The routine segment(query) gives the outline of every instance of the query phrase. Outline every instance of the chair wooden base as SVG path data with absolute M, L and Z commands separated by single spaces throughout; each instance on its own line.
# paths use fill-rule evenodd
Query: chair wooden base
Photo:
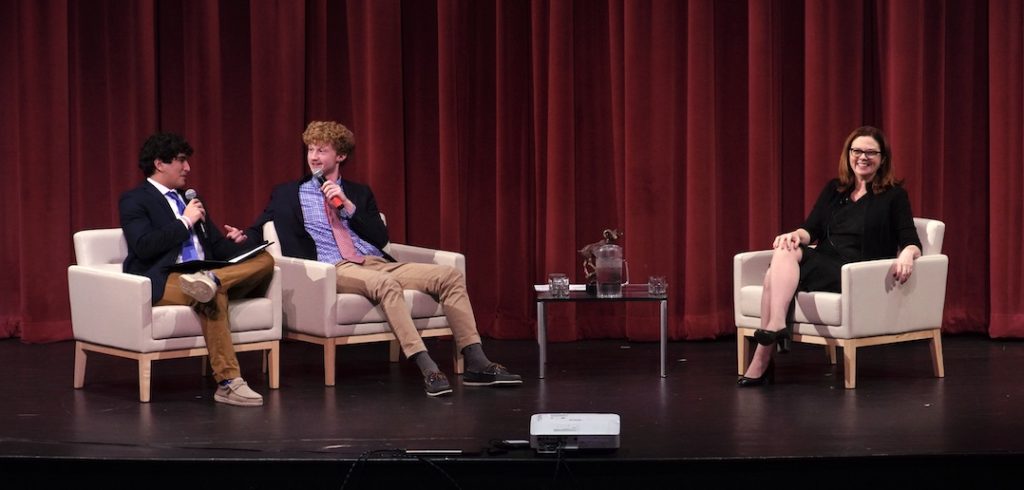
M 139 386 L 139 394 L 140 402 L 149 402 L 151 393 L 151 383 L 152 361 L 167 359 L 208 356 L 208 351 L 206 347 L 145 353 L 138 352 L 95 344 L 83 341 L 76 341 L 74 377 L 74 388 L 81 389 L 84 385 L 87 357 L 89 351 L 130 359 L 138 360 Z M 267 364 L 266 369 L 269 374 L 269 388 L 274 389 L 279 388 L 279 367 L 280 357 L 279 340 L 239 344 L 235 344 L 233 349 L 237 352 L 256 351 L 269 351 L 269 359 L 265 356 L 264 360 Z
M 400 344 L 395 335 L 390 332 L 337 337 L 323 337 L 291 331 L 285 331 L 284 338 L 321 345 L 324 349 L 325 386 L 336 386 L 336 348 L 340 345 L 345 345 L 389 341 L 389 358 L 391 362 L 399 362 L 401 351 Z M 420 336 L 424 338 L 442 336 L 451 336 L 452 332 L 449 327 L 419 330 Z M 453 368 L 457 374 L 462 374 L 464 369 L 464 360 L 462 355 L 456 350 L 453 355 Z
M 826 355 L 830 364 L 836 364 L 836 347 L 843 347 L 844 385 L 846 389 L 853 389 L 856 385 L 856 355 L 858 347 L 863 347 L 919 340 L 929 340 L 933 372 L 936 377 L 944 377 L 944 364 L 942 355 L 941 332 L 939 328 L 889 335 L 849 339 L 842 339 L 802 334 L 794 334 L 792 340 L 797 342 L 821 345 L 826 346 Z M 752 353 L 752 339 L 747 339 L 754 336 L 755 328 L 737 327 L 737 346 L 738 374 L 742 375 L 746 372 Z

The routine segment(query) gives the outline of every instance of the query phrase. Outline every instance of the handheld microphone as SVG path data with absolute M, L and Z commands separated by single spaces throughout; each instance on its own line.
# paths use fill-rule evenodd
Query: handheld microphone
M 185 197 L 186 201 L 190 202 L 192 200 L 197 198 L 197 193 L 194 189 L 190 188 L 185 192 Z M 199 230 L 204 236 L 208 236 L 205 229 L 204 222 L 204 218 L 201 218 L 198 223 Z
M 325 180 L 323 176 L 323 172 L 322 169 L 318 169 L 313 172 L 312 176 L 321 187 L 324 184 Z M 331 205 L 335 208 L 341 208 L 343 204 L 341 199 L 337 196 L 333 196 L 329 201 Z

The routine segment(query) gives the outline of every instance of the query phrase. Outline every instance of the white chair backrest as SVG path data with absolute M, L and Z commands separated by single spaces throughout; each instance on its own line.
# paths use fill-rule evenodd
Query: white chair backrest
M 281 257 L 282 253 L 277 232 L 273 221 L 269 221 L 263 225 L 263 236 L 264 240 L 274 242 L 274 243 L 267 248 L 268 253 L 275 257 Z M 380 212 L 380 216 L 386 226 L 386 218 L 384 214 Z
M 922 243 L 922 255 L 932 255 L 941 254 L 944 235 L 945 224 L 941 221 L 924 218 L 914 218 L 914 222 L 920 239 Z
M 106 229 L 86 230 L 75 233 L 73 239 L 77 264 L 85 266 L 106 265 L 115 264 L 119 266 L 124 263 L 128 250 L 121 228 Z

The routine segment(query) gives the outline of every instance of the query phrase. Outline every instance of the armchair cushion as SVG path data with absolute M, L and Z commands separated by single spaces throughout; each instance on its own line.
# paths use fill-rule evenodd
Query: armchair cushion
M 170 305 L 154 307 L 152 335 L 154 340 L 159 340 L 188 337 L 202 337 L 202 332 L 199 320 L 189 306 Z M 231 332 L 243 332 L 263 330 L 270 328 L 266 319 L 273 317 L 272 302 L 269 298 L 253 298 L 249 299 L 234 299 L 228 305 Z
M 794 316 L 795 321 L 799 323 L 812 323 L 839 326 L 842 321 L 842 295 L 838 293 L 822 292 L 798 292 Z M 755 286 L 751 285 L 740 288 L 738 308 L 743 315 L 756 318 L 760 318 L 760 306 L 763 286 Z
M 381 310 L 363 296 L 354 294 L 337 294 L 336 323 L 341 324 L 355 323 L 382 322 L 386 321 Z M 404 295 L 406 302 L 410 306 L 412 318 L 426 318 L 444 314 L 440 306 L 430 295 L 417 291 L 405 290 Z

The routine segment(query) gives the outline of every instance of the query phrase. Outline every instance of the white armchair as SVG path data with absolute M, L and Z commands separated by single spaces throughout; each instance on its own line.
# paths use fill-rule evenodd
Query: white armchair
M 152 360 L 208 356 L 198 317 L 189 306 L 152 306 L 151 280 L 145 276 L 122 273 L 122 263 L 127 254 L 127 247 L 121 228 L 80 231 L 73 236 L 77 263 L 68 268 L 68 277 L 73 333 L 76 341 L 74 379 L 74 388 L 83 388 L 88 353 L 94 352 L 138 360 L 140 402 L 150 402 Z M 271 389 L 279 387 L 279 344 L 282 332 L 280 268 L 275 267 L 274 275 L 264 297 L 233 300 L 228 304 L 232 340 L 236 351 L 269 351 L 269 360 L 265 359 Z
M 893 259 L 860 262 L 843 265 L 841 275 L 841 293 L 819 292 L 798 292 L 793 311 L 793 341 L 824 345 L 830 362 L 836 363 L 836 347 L 843 347 L 844 386 L 848 389 L 856 388 L 856 351 L 860 347 L 917 340 L 929 340 L 933 372 L 936 377 L 944 377 L 940 329 L 943 315 L 948 265 L 948 257 L 941 253 L 945 225 L 940 221 L 915 217 L 915 225 L 923 246 L 921 257 L 916 260 L 913 274 L 905 284 L 897 284 L 892 276 Z M 751 354 L 751 341 L 747 340 L 760 325 L 760 308 L 763 279 L 771 261 L 772 250 L 736 254 L 734 261 L 734 304 L 737 333 L 738 374 L 745 374 Z
M 336 382 L 336 346 L 389 341 L 389 353 L 391 362 L 398 362 L 400 354 L 400 345 L 380 309 L 363 296 L 355 294 L 342 294 L 337 292 L 336 269 L 333 265 L 315 261 L 282 256 L 273 222 L 267 222 L 263 229 L 264 239 L 275 243 L 268 247 L 282 273 L 284 338 L 323 345 L 325 386 L 334 386 Z M 414 324 L 422 337 L 451 336 L 452 332 L 441 306 L 429 295 L 418 291 L 406 290 L 404 295 L 411 312 Z M 400 262 L 431 263 L 452 266 L 465 274 L 465 256 L 459 253 L 423 248 L 390 242 L 384 249 Z M 453 359 L 455 373 L 463 373 L 463 360 L 461 354 L 455 351 Z

